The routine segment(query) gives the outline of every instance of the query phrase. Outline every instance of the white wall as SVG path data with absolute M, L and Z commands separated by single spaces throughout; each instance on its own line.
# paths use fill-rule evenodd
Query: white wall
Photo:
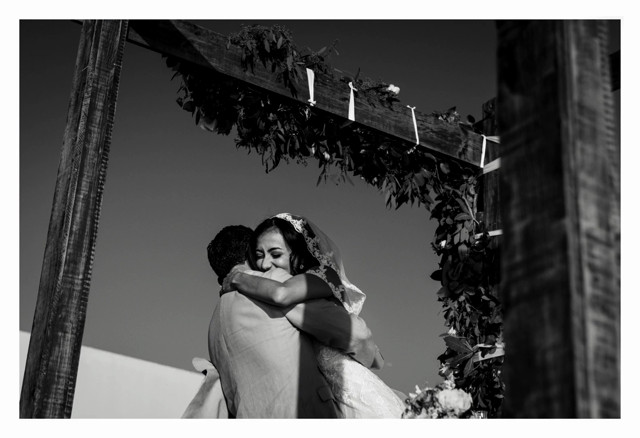
M 90 347 L 82 346 L 72 413 L 72 418 L 179 418 L 193 396 L 197 391 L 204 376 L 200 373 L 188 371 L 109 352 Z M 22 384 L 30 334 L 20 331 L 20 389 Z

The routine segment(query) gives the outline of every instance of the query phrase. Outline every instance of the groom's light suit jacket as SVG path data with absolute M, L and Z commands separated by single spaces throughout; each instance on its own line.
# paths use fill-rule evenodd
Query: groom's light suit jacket
M 230 415 L 239 418 L 337 418 L 344 417 L 317 365 L 312 336 L 322 343 L 341 350 L 368 367 L 379 368 L 383 362 L 377 347 L 372 340 L 370 331 L 362 319 L 347 313 L 341 305 L 327 299 L 312 300 L 287 308 L 275 307 L 247 297 L 237 292 L 231 292 L 221 296 L 212 318 L 209 331 L 209 350 L 211 361 L 219 373 L 222 388 Z M 279 281 L 284 281 L 291 276 L 285 270 L 269 271 L 266 276 Z

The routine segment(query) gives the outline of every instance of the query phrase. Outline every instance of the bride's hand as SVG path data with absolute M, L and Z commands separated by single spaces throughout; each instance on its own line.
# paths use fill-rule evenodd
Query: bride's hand
M 239 264 L 233 267 L 227 276 L 223 280 L 222 286 L 221 295 L 225 293 L 230 292 L 236 289 L 233 285 L 233 282 L 237 275 L 248 270 L 250 270 L 249 266 L 245 263 Z

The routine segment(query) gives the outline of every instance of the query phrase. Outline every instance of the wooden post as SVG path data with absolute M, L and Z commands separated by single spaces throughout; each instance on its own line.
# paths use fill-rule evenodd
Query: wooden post
M 612 135 L 612 105 L 606 21 L 511 21 L 498 23 L 498 120 L 501 138 L 501 195 L 504 234 L 502 245 L 502 289 L 505 296 L 505 337 L 507 354 L 503 368 L 506 387 L 503 417 L 580 418 L 620 417 L 620 192 L 615 162 L 620 150 Z
M 82 28 L 64 137 L 43 264 L 20 401 L 20 417 L 69 418 L 71 413 L 84 326 L 102 193 L 106 170 L 111 131 L 115 109 L 123 51 L 128 27 L 126 21 L 85 21 Z
M 484 221 L 488 231 L 502 230 L 502 225 L 500 207 L 499 174 L 499 168 L 483 174 L 482 178 L 483 194 L 483 203 L 482 208 Z M 483 120 L 483 132 L 488 136 L 497 136 L 498 132 L 496 110 L 496 99 L 494 98 L 483 104 L 482 108 Z M 487 139 L 484 160 L 484 165 L 490 164 L 500 157 L 500 144 Z M 500 240 L 500 236 L 496 236 L 492 238 L 490 246 L 497 249 Z

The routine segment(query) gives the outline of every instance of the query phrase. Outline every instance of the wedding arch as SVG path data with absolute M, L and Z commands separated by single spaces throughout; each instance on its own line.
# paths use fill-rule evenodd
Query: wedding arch
M 505 397 L 504 414 L 521 417 L 619 417 L 620 386 L 619 313 L 619 146 L 612 137 L 611 84 L 606 22 L 594 21 L 498 22 L 498 97 L 484 104 L 482 121 L 461 120 L 455 111 L 425 114 L 398 103 L 392 85 L 359 78 L 335 78 L 324 62 L 323 52 L 297 54 L 286 29 L 251 28 L 230 39 L 184 21 L 83 21 L 70 102 L 20 403 L 20 417 L 70 417 L 71 413 L 105 176 L 123 51 L 127 41 L 161 53 L 183 82 L 179 104 L 195 116 L 196 123 L 212 131 L 227 134 L 236 125 L 239 146 L 258 149 L 268 170 L 284 159 L 319 159 L 323 176 L 356 174 L 385 193 L 387 205 L 424 204 L 438 223 L 432 247 L 442 259 L 432 277 L 443 284 L 439 294 L 447 325 L 452 328 L 441 361 L 443 374 L 453 373 L 456 382 L 474 395 L 474 406 L 496 416 Z

